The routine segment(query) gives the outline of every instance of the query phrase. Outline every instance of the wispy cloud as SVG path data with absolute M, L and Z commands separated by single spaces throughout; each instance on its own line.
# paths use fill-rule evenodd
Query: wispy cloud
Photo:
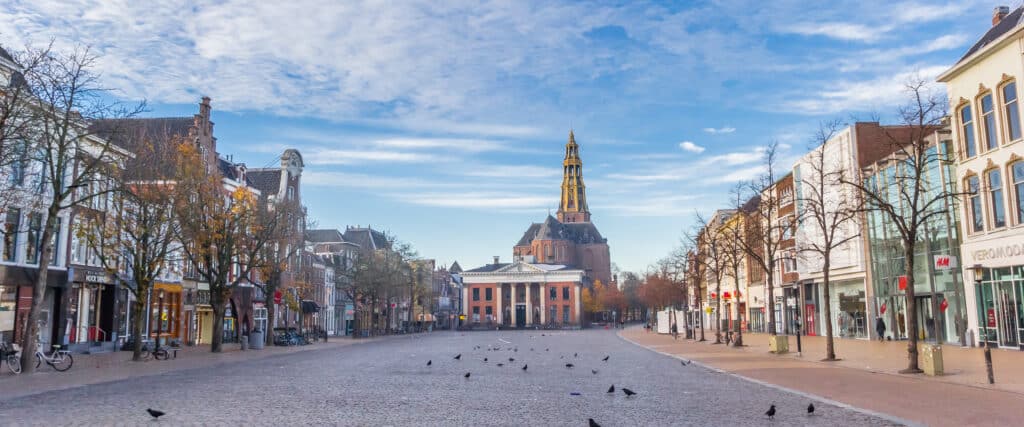
M 919 78 L 927 82 L 934 82 L 936 76 L 947 69 L 947 65 L 936 65 L 872 78 L 867 80 L 857 81 L 843 80 L 829 82 L 819 89 L 803 96 L 783 103 L 781 109 L 802 114 L 832 114 L 843 111 L 853 112 L 874 111 L 885 109 L 891 110 L 904 103 L 906 95 L 906 84 L 911 80 Z M 931 83 L 927 89 L 935 91 L 942 90 L 937 83 Z
M 700 146 L 696 144 L 691 141 L 684 141 L 680 143 L 679 142 L 679 146 L 682 150 L 694 153 L 701 153 L 705 151 L 705 147 Z
M 491 140 L 473 139 L 433 138 L 401 137 L 395 137 L 375 140 L 374 144 L 381 147 L 409 149 L 451 149 L 468 152 L 504 151 L 510 148 L 506 143 Z
M 503 209 L 507 208 L 526 209 L 540 209 L 557 204 L 557 198 L 549 195 L 518 194 L 481 192 L 468 192 L 466 193 L 422 193 L 398 194 L 393 197 L 407 203 L 418 205 L 439 207 L 483 209 Z
M 709 127 L 703 129 L 704 132 L 712 134 L 726 134 L 735 132 L 736 128 L 732 127 L 728 127 L 714 128 Z
M 848 41 L 871 42 L 877 41 L 887 30 L 879 32 L 879 28 L 860 24 L 844 22 L 812 22 L 810 23 L 797 23 L 781 28 L 782 32 L 807 36 L 823 36 Z
M 347 165 L 379 162 L 396 163 L 420 163 L 441 162 L 448 161 L 445 157 L 432 154 L 376 150 L 352 150 L 330 149 L 319 149 L 306 156 L 307 162 L 313 165 Z
M 554 168 L 529 165 L 478 165 L 471 168 L 460 168 L 458 171 L 466 176 L 521 179 L 526 178 L 549 178 L 561 175 L 561 170 Z

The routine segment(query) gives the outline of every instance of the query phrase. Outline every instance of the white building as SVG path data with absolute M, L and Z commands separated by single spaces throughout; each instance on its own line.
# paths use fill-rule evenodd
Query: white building
M 993 14 L 992 25 L 958 62 L 938 77 L 947 87 L 953 121 L 953 137 L 958 152 L 957 177 L 961 190 L 973 193 L 962 203 L 963 263 L 967 284 L 965 291 L 969 327 L 975 337 L 1005 348 L 1021 348 L 1024 335 L 1024 262 L 1024 146 L 1019 99 L 1021 95 L 1018 80 L 1024 79 L 1024 62 L 1020 59 L 1024 46 L 1024 6 L 1011 11 L 1005 7 L 997 7 Z M 976 264 L 984 270 L 980 277 L 972 272 Z

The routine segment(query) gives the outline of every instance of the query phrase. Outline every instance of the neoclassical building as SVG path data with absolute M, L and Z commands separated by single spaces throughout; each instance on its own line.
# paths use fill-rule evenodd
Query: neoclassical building
M 494 324 L 509 327 L 526 327 L 538 325 L 578 325 L 582 319 L 580 299 L 583 286 L 591 286 L 597 279 L 606 284 L 611 282 L 610 254 L 607 242 L 592 222 L 585 191 L 579 147 L 571 130 L 565 150 L 561 196 L 557 217 L 549 215 L 544 222 L 531 224 L 513 249 L 513 263 L 500 263 L 496 256 L 493 263 L 463 273 L 463 313 L 470 324 Z

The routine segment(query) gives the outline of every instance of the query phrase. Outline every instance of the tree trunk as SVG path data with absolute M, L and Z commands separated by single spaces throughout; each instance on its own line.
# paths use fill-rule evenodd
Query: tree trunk
M 834 346 L 834 333 L 832 325 L 832 314 L 830 301 L 830 275 L 829 271 L 830 267 L 830 253 L 824 254 L 823 275 L 823 280 L 822 284 L 825 314 L 826 338 L 826 356 L 824 360 L 829 361 L 836 361 Z
M 699 320 L 700 338 L 698 341 L 702 342 L 706 341 L 704 329 L 704 325 L 703 321 L 704 317 L 703 308 L 703 299 L 698 296 L 698 314 Z
M 913 374 L 924 372 L 919 368 L 918 361 L 918 329 L 916 321 L 916 307 L 914 283 L 914 250 L 915 244 L 911 244 L 907 245 L 905 241 L 904 263 L 907 286 L 905 293 L 907 311 L 905 323 L 907 325 L 908 339 L 907 350 L 908 348 L 908 365 L 906 369 L 899 371 L 900 373 Z M 917 239 L 907 239 L 912 241 Z
M 218 294 L 221 292 L 211 292 L 211 300 L 213 311 L 213 333 L 211 339 L 211 352 L 216 353 L 222 352 L 223 342 L 223 329 L 226 300 L 223 296 L 213 297 L 214 293 Z
M 740 300 L 739 295 L 734 295 L 734 299 L 737 310 L 737 319 L 734 330 L 735 334 L 735 338 L 733 344 L 734 347 L 743 347 L 742 334 L 742 327 L 743 311 L 740 305 Z M 738 293 L 740 286 L 738 272 L 738 267 L 734 265 L 734 272 L 733 276 L 735 279 L 735 289 L 734 291 Z
M 718 280 L 716 284 L 716 297 L 715 322 L 715 340 L 714 344 L 722 344 L 721 323 L 721 299 L 722 301 L 721 292 L 721 280 Z
M 270 299 L 265 305 L 267 308 L 267 330 L 263 331 L 265 335 L 265 345 L 270 346 L 274 346 L 274 336 L 273 331 L 274 327 L 274 323 L 276 320 L 275 311 L 275 306 L 273 303 L 273 293 L 268 293 Z
M 132 353 L 132 360 L 137 362 L 142 360 L 142 338 L 144 326 L 147 319 L 147 298 L 145 297 L 148 293 L 148 286 L 143 291 L 143 287 L 138 287 L 136 297 L 133 303 L 132 308 L 133 317 L 132 322 L 132 334 L 133 338 Z
M 775 324 L 776 320 L 775 315 L 774 290 L 773 269 L 769 269 L 767 272 L 768 278 L 767 276 L 768 293 L 767 297 L 768 299 L 765 303 L 766 310 L 768 311 L 768 332 L 771 337 L 777 335 Z
M 42 312 L 47 290 L 48 268 L 52 255 L 52 236 L 55 223 L 58 219 L 57 214 L 59 212 L 58 205 L 54 204 L 50 206 L 40 237 L 40 249 L 37 278 L 33 288 L 32 302 L 26 323 L 23 327 L 22 342 L 22 352 L 21 363 L 23 371 L 30 374 L 35 371 L 35 352 L 38 344 L 39 326 L 40 316 Z M 59 317 L 55 315 L 54 322 L 62 321 Z M 60 337 L 53 337 L 55 341 Z M 50 349 L 42 349 L 46 351 Z

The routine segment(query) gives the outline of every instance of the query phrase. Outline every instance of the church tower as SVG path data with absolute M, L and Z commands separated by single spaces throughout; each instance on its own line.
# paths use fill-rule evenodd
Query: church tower
M 563 164 L 563 181 L 561 187 L 561 199 L 556 218 L 563 223 L 573 223 L 590 222 L 590 214 L 586 200 L 585 188 L 582 175 L 582 162 L 579 156 L 579 147 L 575 141 L 573 131 L 570 131 Z

